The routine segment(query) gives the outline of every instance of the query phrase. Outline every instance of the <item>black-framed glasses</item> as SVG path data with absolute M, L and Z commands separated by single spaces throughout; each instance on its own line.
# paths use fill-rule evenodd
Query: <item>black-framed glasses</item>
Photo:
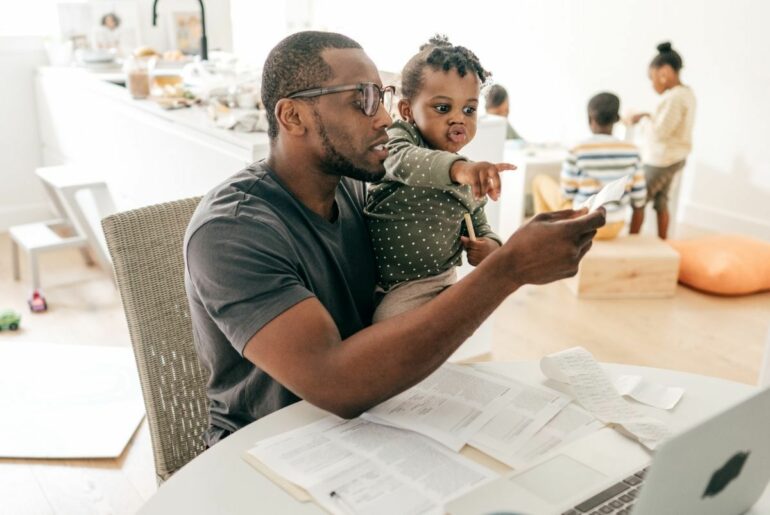
M 378 111 L 380 103 L 384 104 L 386 110 L 390 112 L 395 91 L 395 86 L 387 86 L 383 88 L 376 84 L 371 82 L 366 82 L 353 85 L 344 85 L 313 88 L 292 93 L 286 98 L 309 98 L 346 91 L 358 90 L 361 94 L 360 106 L 365 115 L 371 117 L 375 116 Z

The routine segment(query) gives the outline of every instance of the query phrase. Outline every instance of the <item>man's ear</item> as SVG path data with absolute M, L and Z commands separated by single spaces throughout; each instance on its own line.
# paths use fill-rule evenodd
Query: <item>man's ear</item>
M 412 123 L 414 122 L 414 118 L 412 114 L 411 106 L 409 101 L 405 99 L 400 99 L 398 103 L 398 110 L 401 117 L 405 122 Z
M 308 115 L 295 99 L 282 98 L 276 104 L 274 113 L 279 126 L 290 135 L 299 136 L 303 135 L 307 130 L 306 122 Z

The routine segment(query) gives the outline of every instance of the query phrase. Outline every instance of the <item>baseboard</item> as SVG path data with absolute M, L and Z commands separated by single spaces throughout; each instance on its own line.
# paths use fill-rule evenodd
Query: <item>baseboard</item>
M 11 226 L 45 220 L 52 218 L 53 216 L 47 204 L 43 203 L 27 204 L 17 206 L 5 207 L 0 208 L 0 231 L 7 231 Z
M 770 241 L 770 221 L 756 218 L 696 203 L 687 202 L 682 205 L 682 212 L 678 220 L 692 226 L 700 227 L 722 233 L 739 233 Z

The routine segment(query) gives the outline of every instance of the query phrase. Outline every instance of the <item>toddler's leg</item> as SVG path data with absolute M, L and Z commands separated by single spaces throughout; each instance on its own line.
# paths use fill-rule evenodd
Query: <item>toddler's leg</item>
M 418 307 L 426 303 L 435 297 L 457 281 L 455 266 L 449 270 L 437 275 L 402 283 L 395 286 L 387 292 L 373 314 L 373 324 Z

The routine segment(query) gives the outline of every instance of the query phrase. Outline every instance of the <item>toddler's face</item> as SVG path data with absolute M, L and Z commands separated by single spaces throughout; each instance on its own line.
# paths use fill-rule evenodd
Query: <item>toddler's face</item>
M 476 74 L 468 73 L 462 78 L 454 68 L 448 71 L 436 71 L 427 66 L 423 71 L 423 87 L 411 101 L 403 100 L 399 103 L 399 111 L 404 120 L 415 123 L 422 136 L 431 148 L 456 153 L 472 140 L 476 132 L 480 85 Z

